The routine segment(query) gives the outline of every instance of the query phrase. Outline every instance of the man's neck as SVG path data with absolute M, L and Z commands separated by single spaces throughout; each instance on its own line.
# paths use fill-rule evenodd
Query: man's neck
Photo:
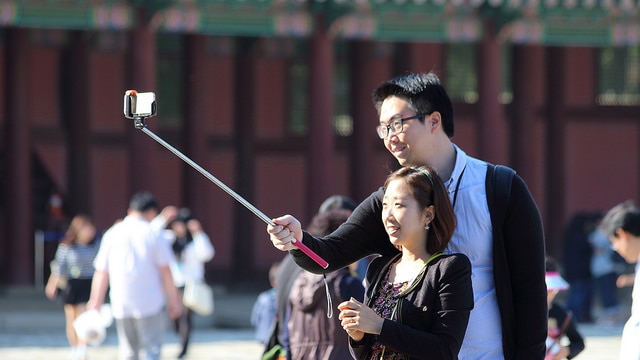
M 455 148 L 447 137 L 447 140 L 442 142 L 441 146 L 438 147 L 439 151 L 434 152 L 434 155 L 431 162 L 427 164 L 429 166 L 435 169 L 439 175 L 443 182 L 446 182 L 451 176 L 455 167 L 456 161 L 456 152 Z

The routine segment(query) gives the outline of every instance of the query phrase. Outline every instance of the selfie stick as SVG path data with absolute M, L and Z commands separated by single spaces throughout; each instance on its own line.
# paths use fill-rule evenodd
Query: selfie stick
M 145 117 L 134 117 L 134 124 L 135 128 L 140 130 L 148 135 L 188 164 L 235 199 L 252 212 L 259 218 L 269 225 L 276 226 L 274 222 L 262 212 L 222 182 L 181 152 L 158 136 L 146 127 L 145 121 Z M 300 241 L 294 238 L 293 244 L 325 270 L 328 266 L 328 262 L 323 259 Z

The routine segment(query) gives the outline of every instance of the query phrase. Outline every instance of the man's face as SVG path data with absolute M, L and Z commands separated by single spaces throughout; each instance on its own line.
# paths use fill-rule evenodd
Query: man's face
M 609 237 L 613 250 L 617 252 L 626 262 L 631 264 L 637 262 L 640 254 L 640 247 L 638 244 L 638 240 L 634 238 L 631 234 L 621 229 L 617 229 L 615 234 Z
M 383 139 L 385 146 L 389 151 L 398 161 L 402 166 L 421 166 L 426 164 L 426 156 L 428 156 L 428 150 L 427 146 L 430 136 L 432 135 L 430 131 L 431 127 L 426 125 L 431 124 L 429 115 L 425 115 L 424 122 L 417 119 L 407 120 L 403 122 L 402 132 L 394 132 Z M 406 100 L 398 97 L 393 96 L 384 100 L 381 107 L 380 112 L 379 124 L 384 126 L 390 124 L 393 120 L 410 117 L 416 115 L 416 112 L 410 108 Z

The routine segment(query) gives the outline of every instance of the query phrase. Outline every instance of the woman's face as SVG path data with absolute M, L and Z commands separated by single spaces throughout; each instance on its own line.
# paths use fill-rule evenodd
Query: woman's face
M 83 225 L 79 227 L 76 238 L 76 241 L 81 244 L 86 244 L 92 241 L 94 238 L 96 234 L 96 228 L 90 223 L 84 223 Z
M 427 224 L 426 215 L 426 210 L 421 208 L 419 204 L 415 199 L 409 187 L 405 181 L 400 179 L 390 181 L 387 187 L 383 199 L 382 221 L 389 236 L 391 243 L 396 246 L 412 247 L 419 246 L 423 246 L 426 240 L 426 234 L 425 225 Z
M 171 227 L 176 236 L 181 237 L 186 235 L 187 234 L 187 230 L 186 225 L 184 222 L 180 221 L 174 221 L 171 225 Z

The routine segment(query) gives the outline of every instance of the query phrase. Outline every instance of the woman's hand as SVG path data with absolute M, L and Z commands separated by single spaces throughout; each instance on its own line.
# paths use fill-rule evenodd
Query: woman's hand
M 45 294 L 47 298 L 51 300 L 55 300 L 58 292 L 57 286 L 58 276 L 54 274 L 51 274 L 49 280 L 46 285 L 45 290 Z
M 363 338 L 365 333 L 376 334 L 380 334 L 384 320 L 372 309 L 353 298 L 348 301 L 345 301 L 338 305 L 338 309 L 340 310 L 339 318 L 342 326 L 352 339 L 359 341 Z
M 200 222 L 196 219 L 190 219 L 186 224 L 187 229 L 193 234 L 194 234 L 198 233 L 202 231 L 202 227 Z

